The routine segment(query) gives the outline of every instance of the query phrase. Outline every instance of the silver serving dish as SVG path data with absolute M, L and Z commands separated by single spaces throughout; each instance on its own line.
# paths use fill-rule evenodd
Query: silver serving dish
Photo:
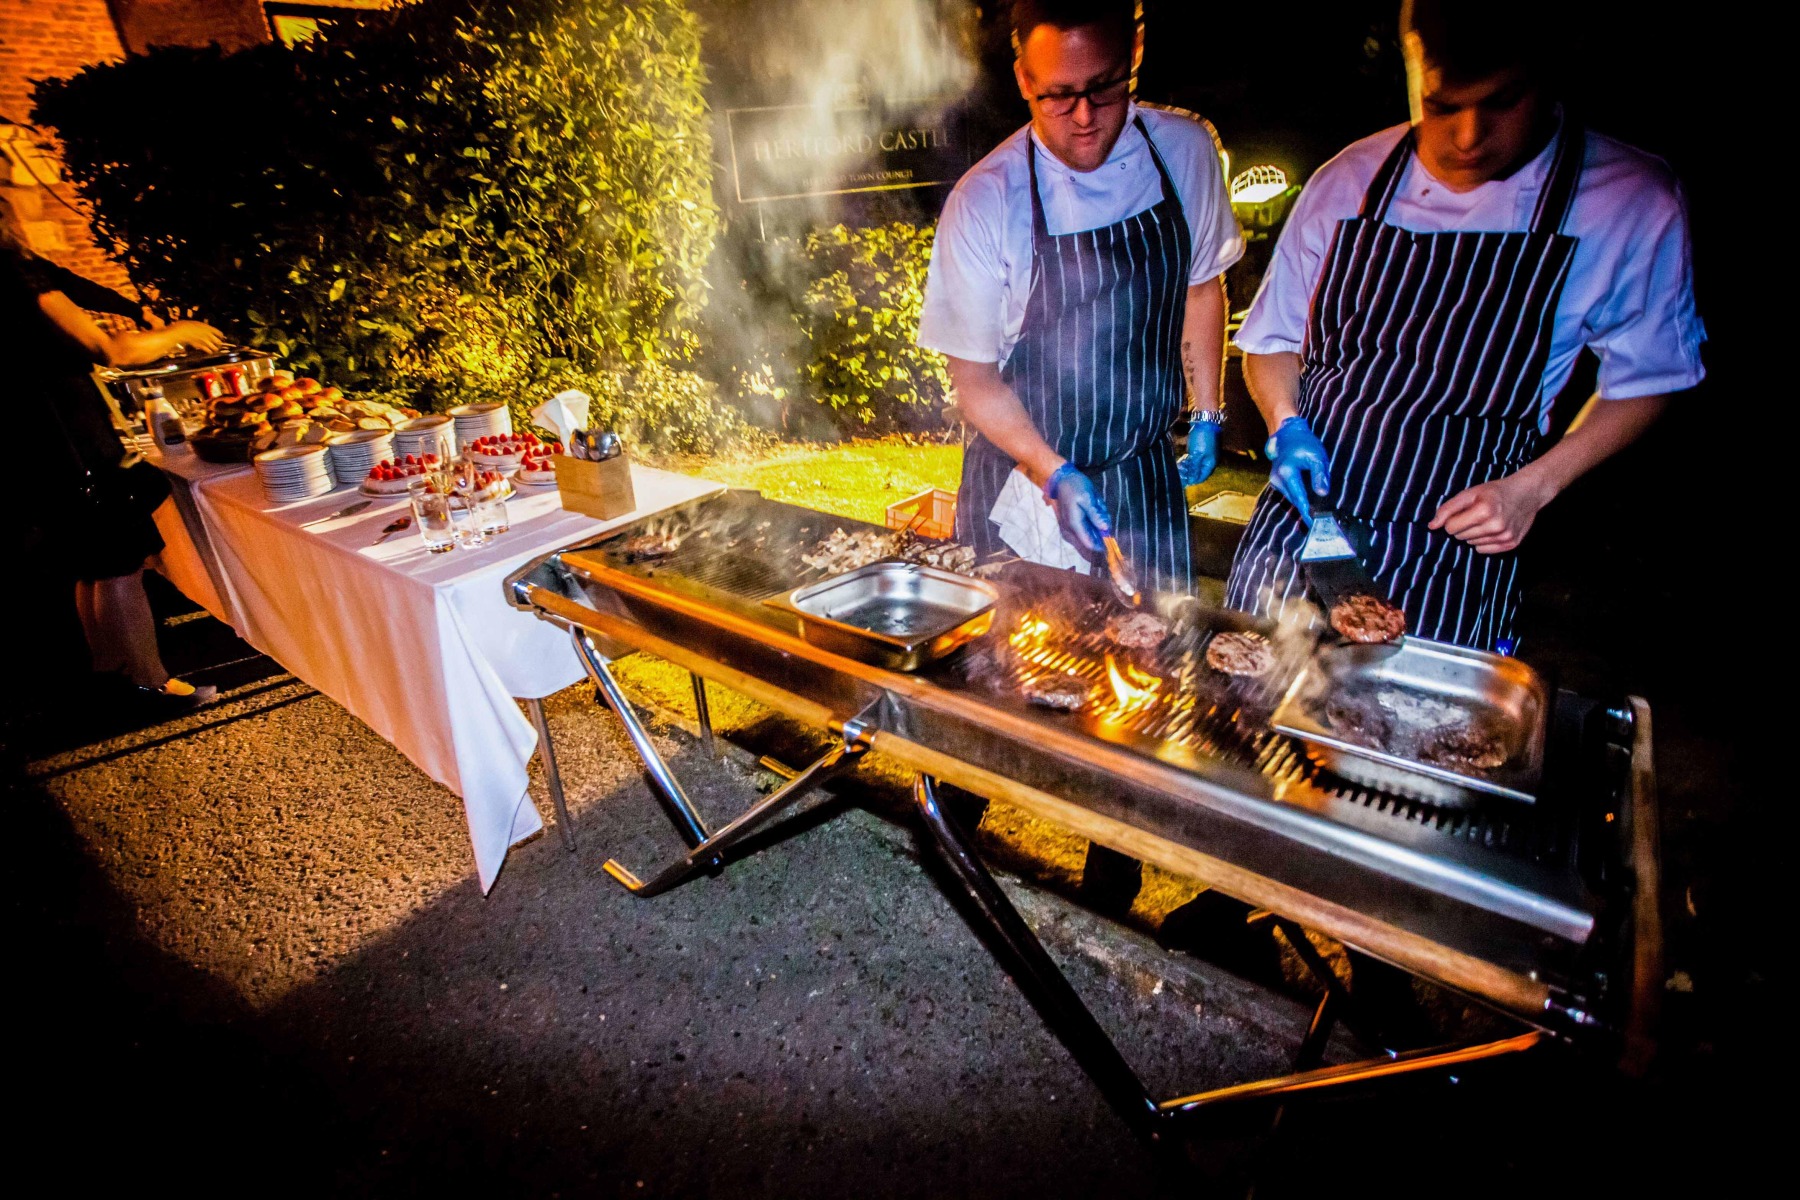
M 763 601 L 799 617 L 801 636 L 810 643 L 846 657 L 901 671 L 913 671 L 989 631 L 999 593 L 991 584 L 934 568 L 897 560 L 882 560 Z
M 1547 688 L 1534 670 L 1517 660 L 1453 645 L 1408 637 L 1395 646 L 1339 645 L 1321 647 L 1289 689 L 1271 718 L 1271 727 L 1305 743 L 1309 757 L 1347 780 L 1439 804 L 1466 805 L 1486 794 L 1532 804 L 1541 778 L 1549 703 Z M 1366 744 L 1331 726 L 1325 707 L 1334 702 L 1384 708 L 1378 696 L 1406 703 L 1412 712 L 1442 713 L 1446 707 L 1468 713 L 1482 730 L 1499 738 L 1506 757 L 1501 765 L 1487 770 L 1459 769 L 1419 760 L 1419 747 L 1435 728 L 1428 721 L 1409 723 L 1394 715 L 1390 729 L 1365 735 L 1379 744 Z

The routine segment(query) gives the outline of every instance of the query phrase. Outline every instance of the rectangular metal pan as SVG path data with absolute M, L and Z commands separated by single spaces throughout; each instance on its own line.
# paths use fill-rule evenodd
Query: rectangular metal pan
M 846 657 L 901 671 L 911 671 L 946 655 L 990 629 L 999 592 L 992 584 L 946 571 L 897 560 L 883 560 L 765 600 L 764 604 L 793 614 L 799 619 L 801 636 L 810 643 Z
M 1543 679 L 1518 660 L 1453 645 L 1408 637 L 1397 646 L 1323 645 L 1288 690 L 1269 722 L 1275 730 L 1304 742 L 1311 758 L 1347 780 L 1438 804 L 1464 805 L 1492 795 L 1534 804 L 1542 772 L 1549 699 Z M 1323 706 L 1336 696 L 1368 705 L 1385 686 L 1472 711 L 1500 740 L 1507 757 L 1500 766 L 1484 771 L 1455 769 L 1420 760 L 1407 752 L 1416 748 L 1417 734 L 1388 733 L 1377 746 L 1361 744 L 1328 725 Z

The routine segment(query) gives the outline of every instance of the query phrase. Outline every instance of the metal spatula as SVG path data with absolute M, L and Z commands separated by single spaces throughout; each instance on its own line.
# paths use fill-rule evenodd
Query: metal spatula
M 1300 564 L 1306 570 L 1309 586 L 1328 611 L 1344 600 L 1360 595 L 1371 596 L 1386 602 L 1387 598 L 1374 582 L 1360 561 L 1359 538 L 1349 522 L 1340 519 L 1331 508 L 1315 504 L 1307 537 L 1299 555 Z

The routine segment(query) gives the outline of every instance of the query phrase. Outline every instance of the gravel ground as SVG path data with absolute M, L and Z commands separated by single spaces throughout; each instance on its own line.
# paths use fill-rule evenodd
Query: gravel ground
M 490 897 L 473 880 L 460 804 L 334 703 L 283 675 L 243 687 L 205 713 L 45 756 L 28 765 L 26 787 L 50 799 L 129 947 L 134 971 L 181 976 L 148 982 L 175 1006 L 178 1040 L 198 1025 L 245 1038 L 315 1098 L 300 1125 L 333 1149 L 312 1167 L 334 1191 L 404 1191 L 487 1176 L 518 1192 L 659 1195 L 1078 1195 L 1148 1186 L 1151 1163 L 922 870 L 909 831 L 835 800 L 757 856 L 654 902 L 632 899 L 598 870 L 609 854 L 645 869 L 678 849 L 617 726 L 577 687 L 548 704 L 582 843 L 571 855 L 552 834 L 517 849 Z M 1021 903 L 1155 1089 L 1173 1094 L 1280 1070 L 1304 1024 L 1306 1007 L 1164 950 L 1044 893 L 1021 889 Z M 760 773 L 708 758 L 682 733 L 665 730 L 662 746 L 705 813 L 730 813 L 757 787 Z M 251 1103 L 290 1120 L 285 1085 Z M 260 1123 L 249 1144 L 287 1141 Z

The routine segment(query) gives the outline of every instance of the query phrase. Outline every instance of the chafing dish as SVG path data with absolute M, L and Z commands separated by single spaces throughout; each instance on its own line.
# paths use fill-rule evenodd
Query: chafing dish
M 1296 679 L 1271 718 L 1271 727 L 1304 743 L 1311 759 L 1347 780 L 1438 804 L 1467 805 L 1483 793 L 1525 803 L 1534 802 L 1541 775 L 1549 700 L 1543 680 L 1529 666 L 1517 660 L 1459 646 L 1408 637 L 1398 645 L 1324 645 Z M 1380 746 L 1364 744 L 1332 726 L 1324 710 L 1332 701 L 1378 706 L 1385 695 L 1405 696 L 1469 723 L 1498 738 L 1506 759 L 1491 770 L 1455 769 L 1419 759 L 1419 739 L 1434 732 L 1429 723 L 1384 737 Z
M 799 618 L 801 637 L 820 648 L 895 670 L 914 671 L 927 662 L 941 658 L 990 630 L 999 593 L 991 584 L 934 568 L 897 560 L 883 560 L 763 601 Z

